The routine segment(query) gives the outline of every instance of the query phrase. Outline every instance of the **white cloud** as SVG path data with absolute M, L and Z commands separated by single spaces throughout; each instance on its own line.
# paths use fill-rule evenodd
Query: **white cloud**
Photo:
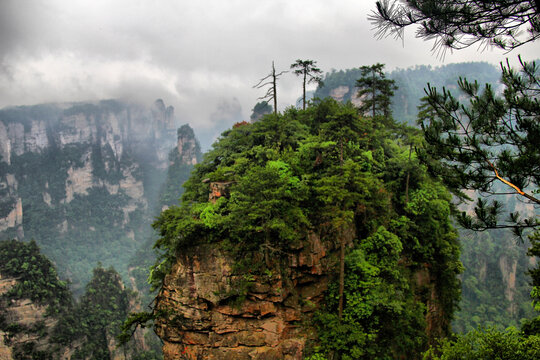
M 237 99 L 244 117 L 249 118 L 251 108 L 264 93 L 251 87 L 269 72 L 273 59 L 278 69 L 285 70 L 298 58 L 316 60 L 323 71 L 355 67 L 381 62 L 389 69 L 424 64 L 438 65 L 444 63 L 430 52 L 431 44 L 412 38 L 414 29 L 409 29 L 405 45 L 391 38 L 376 40 L 366 15 L 375 8 L 375 1 L 337 0 L 332 2 L 325 0 L 205 0 L 197 1 L 175 0 L 164 1 L 136 0 L 35 0 L 31 1 L 3 0 L 0 4 L 0 106 L 120 97 L 133 97 L 151 102 L 158 97 L 175 106 L 180 122 L 190 121 L 195 128 L 206 129 L 211 128 L 212 114 L 223 99 Z M 505 55 L 499 50 L 479 52 L 473 48 L 447 55 L 445 63 L 464 61 L 489 61 L 495 63 L 504 59 Z M 300 95 L 300 81 L 290 74 L 280 81 L 278 92 L 280 108 L 293 104 Z M 538 45 L 532 44 L 508 55 L 514 59 L 519 52 L 527 59 L 538 56 Z

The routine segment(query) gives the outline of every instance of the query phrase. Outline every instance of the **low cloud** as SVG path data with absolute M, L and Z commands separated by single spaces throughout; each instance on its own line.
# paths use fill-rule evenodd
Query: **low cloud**
M 261 78 L 267 75 L 274 60 L 278 70 L 287 70 L 296 59 L 314 59 L 323 71 L 351 68 L 378 62 L 385 63 L 388 70 L 420 64 L 440 65 L 444 62 L 431 53 L 431 44 L 410 37 L 415 30 L 411 28 L 405 46 L 391 38 L 376 40 L 366 15 L 375 8 L 374 2 L 347 0 L 332 3 L 325 0 L 263 0 L 259 1 L 241 0 L 226 1 L 210 0 L 191 2 L 173 0 L 156 2 L 124 0 L 63 1 L 59 0 L 3 0 L 0 4 L 0 106 L 25 105 L 47 102 L 81 101 L 111 98 L 128 98 L 150 103 L 159 97 L 175 107 L 179 123 L 189 122 L 203 137 L 213 137 L 210 130 L 234 121 L 248 119 L 254 105 L 264 93 L 251 87 Z M 290 73 L 280 79 L 278 86 L 279 109 L 295 104 L 301 93 L 301 81 Z M 482 60 L 497 63 L 506 57 L 498 50 L 479 52 L 477 48 L 446 55 L 444 63 Z M 519 49 L 525 60 L 538 55 L 533 45 Z

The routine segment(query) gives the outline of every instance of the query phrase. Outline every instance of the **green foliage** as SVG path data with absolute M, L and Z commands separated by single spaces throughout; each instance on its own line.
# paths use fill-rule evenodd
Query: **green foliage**
M 313 83 L 322 84 L 322 77 L 319 75 L 323 72 L 318 68 L 316 66 L 316 61 L 310 60 L 305 60 L 297 59 L 290 67 L 295 75 L 303 77 L 302 109 L 305 110 L 306 106 L 306 84 Z
M 491 328 L 484 330 L 474 330 L 465 335 L 459 335 L 453 340 L 444 340 L 438 347 L 427 352 L 424 359 L 443 360 L 514 360 L 531 360 L 540 358 L 540 336 L 525 336 L 514 328 L 509 328 L 504 331 L 498 331 Z
M 369 18 L 378 29 L 377 36 L 392 35 L 403 38 L 404 29 L 412 25 L 418 25 L 416 36 L 425 40 L 435 40 L 434 48 L 443 52 L 448 49 L 463 49 L 475 44 L 494 46 L 509 51 L 527 43 L 534 41 L 540 37 L 540 24 L 536 16 L 538 12 L 538 2 L 529 0 L 502 0 L 492 1 L 480 0 L 458 1 L 421 1 L 413 0 L 402 2 L 385 0 L 377 2 L 377 11 L 372 13 Z
M 78 293 L 82 292 L 82 286 L 89 280 L 94 264 L 99 260 L 106 264 L 119 263 L 127 263 L 133 252 L 133 239 L 126 237 L 126 230 L 120 226 L 124 221 L 123 207 L 127 204 L 128 197 L 121 191 L 114 195 L 109 193 L 105 187 L 93 187 L 88 190 L 88 195 L 76 194 L 71 202 L 65 202 L 66 195 L 65 190 L 68 177 L 67 173 L 69 169 L 83 166 L 84 154 L 96 155 L 88 144 L 71 144 L 62 149 L 51 146 L 42 153 L 27 152 L 19 156 L 12 156 L 12 162 L 8 172 L 14 174 L 18 181 L 18 196 L 22 198 L 23 214 L 23 225 L 26 238 L 34 238 L 46 255 L 55 260 L 60 273 L 64 275 L 69 271 L 73 289 Z M 133 219 L 124 227 L 138 229 L 140 219 Z M 111 164 L 111 169 L 127 165 L 130 160 L 126 158 L 124 163 L 117 165 Z M 50 204 L 45 202 L 44 193 L 50 195 Z
M 470 62 L 466 63 L 451 64 L 435 67 L 420 65 L 404 69 L 396 69 L 390 72 L 386 73 L 386 77 L 394 81 L 397 88 L 394 93 L 390 107 L 391 113 L 398 122 L 405 123 L 412 126 L 416 125 L 418 107 L 421 103 L 420 99 L 425 96 L 424 89 L 428 83 L 435 87 L 445 87 L 449 89 L 455 89 L 459 77 L 474 79 L 483 84 L 489 83 L 496 87 L 501 74 L 496 67 L 488 63 L 482 62 Z M 323 98 L 329 97 L 332 90 L 343 86 L 350 90 L 343 95 L 343 103 L 354 98 L 357 79 L 362 77 L 360 67 L 344 70 L 333 70 L 324 76 L 323 85 L 317 88 L 314 97 Z
M 154 287 L 159 288 L 165 275 L 184 248 L 206 243 L 214 243 L 230 253 L 237 261 L 236 272 L 249 284 L 250 275 L 279 272 L 287 277 L 282 265 L 311 230 L 324 234 L 324 240 L 340 244 L 347 238 L 351 247 L 345 259 L 345 283 L 343 316 L 341 320 L 336 312 L 340 296 L 337 280 L 330 286 L 325 307 L 316 316 L 319 338 L 317 355 L 339 354 L 341 359 L 398 356 L 412 353 L 417 357 L 426 346 L 428 338 L 424 331 L 427 296 L 424 288 L 415 284 L 415 273 L 428 266 L 435 282 L 434 287 L 441 311 L 441 333 L 448 333 L 450 320 L 459 298 L 459 282 L 456 276 L 462 271 L 456 235 L 450 224 L 450 196 L 442 185 L 430 177 L 411 150 L 416 141 L 414 130 L 387 126 L 370 118 L 360 118 L 352 104 L 341 104 L 331 99 L 317 100 L 303 112 L 292 107 L 282 114 L 265 116 L 262 120 L 226 131 L 196 167 L 186 184 L 181 204 L 163 211 L 154 224 L 160 236 L 155 246 L 164 253 L 154 266 L 150 278 Z M 228 188 L 222 196 L 209 201 L 209 186 L 214 181 Z M 240 288 L 235 298 L 241 298 Z
M 48 306 L 47 314 L 56 314 L 64 308 L 71 306 L 71 294 L 66 283 L 59 280 L 55 267 L 48 258 L 41 254 L 39 248 L 34 240 L 27 243 L 15 240 L 0 241 L 0 275 L 5 276 L 12 277 L 17 279 L 17 284 L 2 296 L 11 299 L 29 299 L 36 303 Z
M 272 106 L 266 101 L 261 101 L 256 104 L 252 110 L 252 114 L 251 114 L 250 119 L 253 123 L 254 122 L 258 120 L 263 116 L 267 114 L 272 114 L 273 110 Z
M 357 96 L 362 99 L 362 103 L 359 108 L 360 113 L 367 116 L 369 113 L 373 118 L 377 115 L 381 115 L 388 120 L 391 116 L 391 112 L 390 108 L 391 104 L 391 99 L 397 89 L 395 85 L 395 81 L 391 79 L 386 79 L 385 73 L 383 72 L 384 64 L 379 63 L 369 66 L 363 66 L 360 68 L 361 76 L 356 82 L 356 86 L 358 90 Z
M 540 105 L 537 98 L 540 91 L 538 84 L 538 68 L 534 62 L 526 63 L 521 60 L 521 72 L 516 72 L 508 64 L 502 67 L 502 82 L 505 87 L 503 97 L 499 97 L 491 86 L 487 85 L 481 93 L 479 83 L 460 79 L 458 84 L 463 96 L 470 102 L 466 107 L 452 93 L 443 88 L 442 92 L 432 87 L 428 87 L 427 96 L 423 100 L 423 111 L 418 115 L 428 146 L 423 158 L 430 166 L 430 170 L 440 175 L 448 186 L 459 196 L 467 198 L 462 192 L 463 189 L 473 189 L 485 194 L 505 195 L 509 192 L 532 204 L 540 204 L 540 200 L 533 195 L 540 182 L 540 153 L 536 144 L 540 138 L 540 127 L 538 120 Z M 519 213 L 511 213 L 508 219 L 500 219 L 503 207 L 501 203 L 495 200 L 490 203 L 481 199 L 477 203 L 474 218 L 464 213 L 459 219 L 461 224 L 466 228 L 477 230 L 512 227 L 516 235 L 521 236 L 524 229 L 540 226 L 538 217 L 521 218 Z
M 414 301 L 414 295 L 407 280 L 405 271 L 397 264 L 403 248 L 398 236 L 388 231 L 381 225 L 373 235 L 361 241 L 346 257 L 345 293 L 346 304 L 341 321 L 333 310 L 337 305 L 337 295 L 335 286 L 331 288 L 327 298 L 326 308 L 319 312 L 315 319 L 318 329 L 321 346 L 327 354 L 339 354 L 339 359 L 356 359 L 391 358 L 406 352 L 410 357 L 421 352 L 426 343 L 425 326 L 423 313 L 425 309 L 422 303 Z
M 510 326 L 519 327 L 522 319 L 528 319 L 534 316 L 530 296 L 530 278 L 526 275 L 530 265 L 529 258 L 525 256 L 527 244 L 517 243 L 510 233 L 503 230 L 493 230 L 482 232 L 464 231 L 460 235 L 462 250 L 461 259 L 465 268 L 462 279 L 462 297 L 460 308 L 452 325 L 453 330 L 460 333 L 465 333 L 482 326 L 504 329 Z M 515 282 L 513 287 L 506 288 L 508 279 L 515 275 Z
M 110 359 L 109 342 L 120 334 L 121 326 L 129 313 L 130 292 L 124 289 L 120 276 L 113 268 L 105 269 L 99 266 L 93 270 L 93 277 L 86 287 L 85 292 L 73 311 L 65 314 L 59 321 L 52 334 L 52 338 L 55 343 L 66 345 L 77 340 L 83 340 L 82 344 L 75 352 L 72 359 Z
M 117 337 L 121 345 L 128 343 L 131 339 L 137 327 L 145 328 L 147 327 L 151 327 L 153 321 L 155 317 L 152 313 L 146 312 L 140 312 L 136 313 L 130 313 L 128 317 L 125 320 L 121 327 L 121 333 Z
M 156 168 L 155 145 L 137 135 L 121 139 L 117 136 L 104 142 L 110 129 L 110 119 L 113 114 L 120 120 L 142 115 L 139 107 L 136 112 L 131 112 L 131 105 L 115 100 L 108 100 L 93 104 L 76 104 L 66 109 L 56 105 L 44 105 L 0 109 L 0 121 L 19 132 L 23 130 L 30 132 L 32 126 L 43 126 L 48 146 L 38 151 L 12 152 L 9 166 L 4 159 L 0 160 L 0 205 L 0 216 L 4 216 L 14 208 L 19 197 L 22 201 L 23 223 L 21 227 L 12 227 L 1 233 L 3 239 L 23 237 L 35 240 L 45 254 L 54 261 L 62 278 L 69 279 L 75 295 L 79 296 L 83 293 L 85 284 L 90 280 L 93 268 L 99 260 L 107 266 L 114 264 L 123 276 L 127 277 L 129 263 L 138 249 L 145 244 L 152 235 L 150 224 L 157 209 L 161 210 L 160 191 L 166 175 L 165 170 Z M 132 182 L 131 175 L 138 181 L 143 181 L 144 191 L 141 199 L 132 199 L 129 186 Z M 180 195 L 181 184 L 175 183 L 166 194 L 174 203 Z M 171 171 L 176 177 L 187 176 L 190 169 L 176 164 Z M 75 129 L 74 117 L 87 119 L 86 129 Z M 136 131 L 132 123 L 120 124 L 122 133 L 128 135 L 130 129 Z M 15 185 L 5 186 L 7 173 L 15 177 Z M 84 180 L 84 191 L 71 181 Z M 109 144 L 111 140 L 120 147 L 113 150 Z M 194 135 L 185 133 L 188 128 L 181 128 L 181 136 Z M 84 138 L 82 142 L 71 142 L 80 135 Z M 74 190 L 74 194 L 66 194 L 66 190 Z
M 184 125 L 178 129 L 177 134 L 179 139 L 183 139 L 183 147 L 180 154 L 178 149 L 175 148 L 170 151 L 169 156 L 169 165 L 165 182 L 161 188 L 159 206 L 170 206 L 176 204 L 180 198 L 183 192 L 183 184 L 188 178 L 194 166 L 190 163 L 186 164 L 181 156 L 186 154 L 189 151 L 194 151 L 195 159 L 199 162 L 201 157 L 202 157 L 199 145 L 196 141 L 193 131 L 189 125 Z M 191 149 L 190 147 L 192 143 L 189 140 L 195 141 L 195 148 Z

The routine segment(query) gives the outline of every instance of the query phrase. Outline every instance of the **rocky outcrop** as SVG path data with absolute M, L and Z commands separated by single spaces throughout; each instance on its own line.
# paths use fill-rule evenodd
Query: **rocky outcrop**
M 22 234 L 23 212 L 22 200 L 18 195 L 18 183 L 14 175 L 15 174 L 6 173 L 8 174 L 0 174 L 0 232 L 10 229 L 15 229 L 20 234 Z
M 164 342 L 163 350 L 165 359 L 302 359 L 306 341 L 314 336 L 300 324 L 309 319 L 322 300 L 329 281 L 329 270 L 336 258 L 328 255 L 333 249 L 331 244 L 324 242 L 315 234 L 311 234 L 306 242 L 288 255 L 281 267 L 286 273 L 281 274 L 276 265 L 274 271 L 261 276 L 235 275 L 233 271 L 233 260 L 215 245 L 201 245 L 188 249 L 179 256 L 170 273 L 166 277 L 157 301 L 156 309 L 166 315 L 156 321 L 156 332 Z M 263 261 L 262 257 L 253 261 Z M 245 289 L 243 293 L 237 289 Z
M 197 153 L 195 150 L 198 146 L 194 137 L 179 136 L 177 144 L 177 150 L 181 157 L 183 163 L 189 165 L 196 165 L 198 162 L 197 157 Z
M 65 191 L 66 195 L 65 200 L 66 203 L 70 203 L 73 199 L 75 194 L 82 195 L 88 195 L 88 191 L 93 185 L 94 180 L 92 173 L 92 166 L 90 160 L 88 155 L 82 167 L 69 167 L 67 171 L 67 177 L 65 183 Z
M 166 170 L 170 165 L 169 155 L 173 149 L 181 150 L 179 162 L 192 167 L 200 157 L 200 150 L 191 128 L 187 125 L 176 135 L 174 108 L 159 100 L 149 106 L 121 101 L 109 100 L 90 103 L 54 104 L 0 109 L 0 238 L 34 238 L 42 247 L 44 252 L 58 264 L 61 276 L 70 278 L 75 291 L 82 289 L 90 271 L 98 260 L 121 268 L 127 265 L 128 259 L 147 239 L 161 185 L 166 181 Z M 59 258 L 59 248 L 70 254 L 84 253 L 83 265 L 74 263 L 77 256 Z M 99 247 L 95 251 L 87 252 L 95 244 Z M 179 168 L 178 172 L 190 172 L 184 168 Z M 181 183 L 176 182 L 175 188 L 181 188 Z M 45 223 L 48 230 L 42 230 Z
M 516 313 L 518 304 L 514 303 L 514 298 L 516 291 L 516 279 L 517 267 L 518 263 L 517 258 L 512 258 L 507 256 L 503 256 L 499 258 L 499 268 L 505 285 L 504 288 L 504 295 L 506 299 L 509 303 L 508 311 L 512 314 Z
M 40 153 L 52 146 L 63 148 L 70 145 L 91 144 L 98 144 L 102 147 L 109 147 L 117 159 L 121 159 L 127 147 L 133 152 L 145 152 L 151 149 L 158 152 L 156 156 L 166 163 L 167 155 L 174 142 L 175 121 L 174 116 L 174 110 L 173 106 L 165 107 L 163 100 L 157 100 L 152 107 L 112 100 L 95 103 L 79 103 L 8 108 L 0 111 L 0 155 L 3 161 L 10 165 L 13 156 L 19 156 L 25 153 Z
M 8 132 L 6 127 L 3 122 L 0 122 L 0 162 L 5 162 L 9 165 L 10 165 L 11 157 L 11 143 L 9 140 Z
M 40 191 L 43 202 L 52 209 L 59 203 L 70 204 L 76 195 L 86 196 L 92 187 L 105 187 L 109 193 L 115 195 L 121 190 L 128 198 L 128 203 L 123 210 L 126 218 L 137 209 L 146 209 L 148 202 L 145 196 L 139 163 L 141 159 L 152 162 L 154 168 L 166 168 L 168 152 L 175 144 L 174 132 L 175 128 L 174 110 L 171 106 L 166 107 L 162 100 L 158 100 L 150 107 L 110 100 L 97 103 L 82 103 L 12 108 L 0 110 L 0 162 L 4 162 L 8 167 L 13 164 L 14 159 L 25 154 L 43 154 L 47 152 L 54 157 L 66 152 L 61 158 L 70 158 L 65 169 L 64 196 L 59 199 L 49 191 L 49 178 L 43 184 L 43 189 L 34 189 L 30 191 Z M 15 229 L 22 236 L 23 201 L 18 193 L 17 184 L 26 173 L 0 173 L 0 202 L 2 209 L 0 216 L 0 232 Z M 189 164 L 196 162 L 196 158 L 191 154 L 183 154 Z M 17 159 L 17 169 L 25 168 L 25 160 Z M 103 167 L 103 171 L 99 172 L 95 167 L 96 163 Z M 121 175 L 110 178 L 111 172 Z M 132 160 L 124 166 L 126 157 Z M 40 172 L 41 177 L 47 176 Z
M 8 359 L 17 358 L 15 355 L 20 352 L 25 346 L 27 347 L 31 344 L 36 351 L 50 351 L 49 333 L 58 322 L 53 316 L 46 316 L 46 306 L 39 305 L 34 303 L 29 299 L 9 300 L 1 297 L 17 284 L 17 280 L 13 278 L 0 276 L 0 315 L 3 319 L 3 325 L 0 329 L 0 359 Z M 60 359 L 68 359 L 68 358 L 60 356 Z
M 12 205 L 11 209 L 6 216 L 0 219 L 0 231 L 6 230 L 10 228 L 14 228 L 22 226 L 23 217 L 23 213 L 22 202 L 20 198 L 18 198 Z
M 337 101 L 342 102 L 343 102 L 347 99 L 351 99 L 350 100 L 354 105 L 358 107 L 362 105 L 362 100 L 357 96 L 355 88 L 351 89 L 350 87 L 345 85 L 342 85 L 338 87 L 331 90 L 330 91 L 330 97 L 331 97 Z

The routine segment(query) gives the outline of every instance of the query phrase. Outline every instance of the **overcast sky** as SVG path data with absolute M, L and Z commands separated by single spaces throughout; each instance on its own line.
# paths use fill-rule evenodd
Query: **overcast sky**
M 376 40 L 367 16 L 375 7 L 375 1 L 363 0 L 161 0 L 42 0 L 0 0 L 0 107 L 48 102 L 85 101 L 112 98 L 131 98 L 149 103 L 161 97 L 167 105 L 174 105 L 179 124 L 189 123 L 199 132 L 209 131 L 241 117 L 247 120 L 258 97 L 265 93 L 251 87 L 269 73 L 273 59 L 278 70 L 287 70 L 296 59 L 314 59 L 323 71 L 352 68 L 379 62 L 386 64 L 387 70 L 423 64 L 439 65 L 465 61 L 486 61 L 496 64 L 507 56 L 515 59 L 520 52 L 525 59 L 539 58 L 540 44 L 532 44 L 506 55 L 498 49 L 479 51 L 475 48 L 447 54 L 443 61 L 431 52 L 431 44 L 414 38 L 414 29 L 409 29 L 404 44 L 392 38 Z M 293 104 L 301 94 L 301 80 L 288 73 L 278 85 L 279 109 Z

